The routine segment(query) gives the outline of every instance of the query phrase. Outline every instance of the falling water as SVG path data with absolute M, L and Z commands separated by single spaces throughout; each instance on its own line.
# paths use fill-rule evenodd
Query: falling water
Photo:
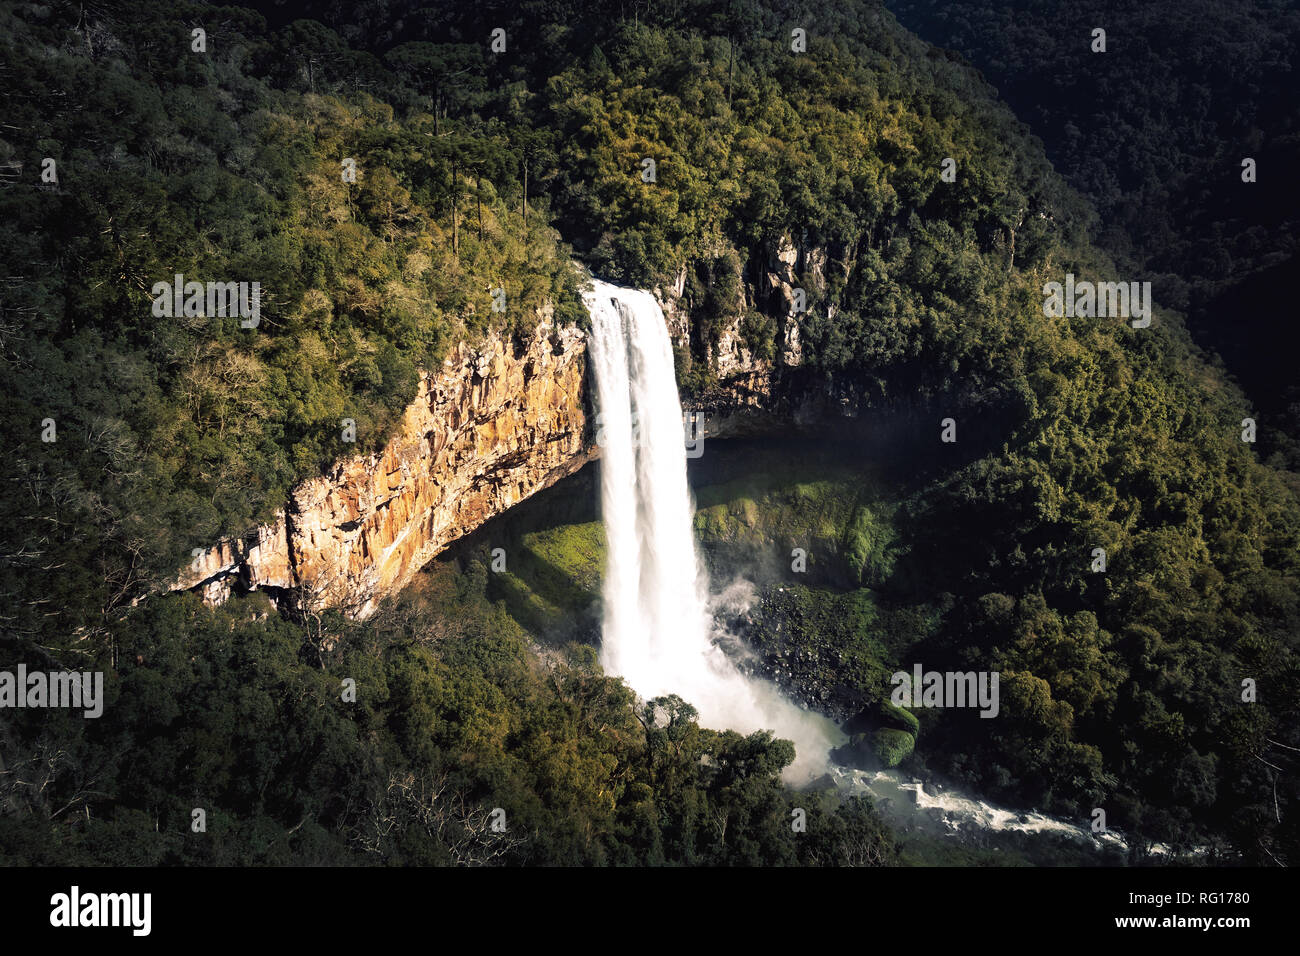
M 607 671 L 621 676 L 645 699 L 675 693 L 697 707 L 702 725 L 748 733 L 765 728 L 795 743 L 797 755 L 785 778 L 795 784 L 827 772 L 842 792 L 868 794 L 890 809 L 886 816 L 908 826 L 927 823 L 953 835 L 978 830 L 1068 834 L 1089 842 L 1088 827 L 1039 814 L 1010 812 L 951 789 L 935 795 L 895 771 L 864 772 L 834 765 L 828 752 L 847 738 L 831 721 L 797 707 L 771 683 L 742 673 L 719 644 L 731 635 L 717 633 L 710 610 L 708 581 L 693 538 L 693 505 L 687 481 L 685 437 L 670 342 L 663 314 L 652 294 L 594 280 L 585 300 L 593 320 L 588 349 L 596 383 L 598 438 L 601 449 L 601 498 L 608 553 L 604 582 L 602 662 Z M 1099 841 L 1123 848 L 1123 839 L 1112 834 Z
M 698 708 L 701 724 L 748 733 L 765 728 L 795 743 L 797 757 L 786 778 L 806 779 L 828 768 L 828 751 L 843 739 L 833 723 L 799 708 L 767 682 L 743 674 L 715 641 L 708 605 L 708 583 L 693 538 L 693 504 L 687 481 L 685 439 L 671 346 L 663 313 L 651 294 L 594 280 L 585 298 L 592 320 L 589 353 L 596 383 L 598 440 L 601 446 L 601 501 L 609 554 L 603 591 L 602 663 L 608 671 L 620 675 L 645 699 L 675 693 Z

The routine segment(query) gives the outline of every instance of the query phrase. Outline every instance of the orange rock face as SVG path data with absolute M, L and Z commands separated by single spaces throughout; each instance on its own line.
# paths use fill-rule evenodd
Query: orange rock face
M 234 590 L 269 588 L 292 593 L 292 604 L 302 609 L 339 608 L 352 617 L 366 617 L 385 596 L 399 589 L 447 545 L 536 492 L 579 469 L 591 456 L 584 444 L 585 336 L 575 327 L 558 329 L 543 320 L 520 355 L 509 340 L 494 336 L 477 348 L 458 347 L 437 374 L 425 374 L 396 434 L 380 454 L 341 460 L 326 475 L 299 483 L 274 522 L 241 539 L 227 539 L 196 558 L 172 589 L 200 589 L 208 603 L 221 603 Z

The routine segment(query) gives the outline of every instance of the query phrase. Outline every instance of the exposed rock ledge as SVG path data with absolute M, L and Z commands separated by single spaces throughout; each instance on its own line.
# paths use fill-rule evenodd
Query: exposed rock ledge
M 314 611 L 331 606 L 353 617 L 365 617 L 451 543 L 536 492 L 579 470 L 599 452 L 584 442 L 586 419 L 586 340 L 578 327 L 556 328 L 549 314 L 542 315 L 531 339 L 518 350 L 508 338 L 492 335 L 477 349 L 459 345 L 436 374 L 425 373 L 398 430 L 381 453 L 340 460 L 323 476 L 299 482 L 273 522 L 244 537 L 226 539 L 199 555 L 172 585 L 171 590 L 200 590 L 206 602 L 219 605 L 235 590 L 265 589 L 285 610 Z M 802 274 L 815 290 L 824 288 L 825 251 L 798 247 L 787 236 L 767 258 L 764 289 L 743 289 L 736 314 L 760 307 L 781 319 L 781 346 L 776 362 L 756 360 L 740 345 L 739 320 L 724 333 L 708 358 L 718 382 L 710 397 L 693 407 L 694 435 L 715 438 L 765 433 L 775 428 L 801 427 L 830 413 L 846 414 L 823 389 L 791 388 L 777 383 L 802 363 L 798 323 L 792 313 L 795 286 Z M 688 347 L 693 323 L 684 302 L 685 268 L 672 288 L 656 290 L 673 340 Z
M 300 482 L 272 523 L 241 539 L 227 539 L 197 557 L 171 589 L 200 589 L 207 603 L 221 603 L 235 590 L 264 589 L 302 611 L 335 607 L 356 618 L 368 616 L 385 596 L 405 586 L 423 566 L 450 543 L 534 493 L 579 469 L 592 456 L 585 444 L 585 335 L 576 327 L 557 328 L 545 317 L 520 354 L 506 337 L 494 336 L 477 348 L 457 347 L 439 374 L 425 374 L 397 432 L 381 453 L 341 460 L 323 476 Z

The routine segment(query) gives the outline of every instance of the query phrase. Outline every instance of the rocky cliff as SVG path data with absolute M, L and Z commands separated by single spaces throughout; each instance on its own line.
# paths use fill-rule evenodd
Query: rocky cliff
M 400 588 L 448 544 L 537 491 L 580 468 L 590 455 L 584 441 L 585 336 L 577 327 L 557 328 L 544 316 L 531 339 L 518 345 L 495 335 L 476 348 L 459 346 L 436 374 L 425 374 L 398 430 L 381 453 L 341 460 L 325 475 L 299 483 L 275 521 L 243 539 L 227 539 L 197 556 L 172 589 L 199 589 L 208 603 L 221 603 L 235 590 L 266 589 L 281 606 L 304 612 L 333 606 L 356 618 L 368 615 L 385 595 Z
M 687 402 L 694 410 L 698 428 L 707 437 L 731 437 L 813 427 L 858 415 L 857 400 L 851 389 L 840 395 L 829 383 L 805 371 L 800 312 L 820 308 L 833 320 L 837 306 L 825 300 L 828 270 L 842 269 L 846 277 L 855 265 L 856 249 L 841 243 L 828 248 L 807 244 L 784 235 L 771 248 L 751 250 L 736 287 L 736 301 L 724 304 L 732 319 L 720 325 L 711 341 L 700 341 L 703 324 L 695 319 L 701 305 L 688 290 L 687 265 L 668 288 L 656 288 L 676 348 L 707 359 L 712 385 Z M 747 316 L 766 316 L 773 324 L 774 340 L 771 359 L 756 358 L 745 344 L 742 328 Z
M 330 606 L 355 617 L 366 617 L 383 597 L 405 585 L 435 555 L 494 516 L 579 469 L 598 453 L 586 440 L 586 341 L 579 327 L 556 328 L 550 316 L 541 317 L 530 341 L 517 344 L 495 335 L 477 347 L 459 346 L 436 373 L 425 373 L 398 430 L 381 453 L 340 460 L 325 474 L 298 484 L 273 522 L 241 538 L 229 538 L 198 554 L 171 589 L 200 591 L 208 603 L 220 603 L 236 590 L 266 590 L 282 608 L 306 613 Z M 714 385 L 703 400 L 688 402 L 696 421 L 694 435 L 715 438 L 760 433 L 808 424 L 825 416 L 833 400 L 804 383 L 791 387 L 802 357 L 794 297 L 802 281 L 818 292 L 824 287 L 825 252 L 797 247 L 788 238 L 763 259 L 760 281 L 742 283 L 734 313 L 763 312 L 777 322 L 777 347 L 772 360 L 755 359 L 743 345 L 739 317 L 704 348 Z M 671 335 L 681 348 L 698 347 L 684 267 L 674 286 L 656 289 Z

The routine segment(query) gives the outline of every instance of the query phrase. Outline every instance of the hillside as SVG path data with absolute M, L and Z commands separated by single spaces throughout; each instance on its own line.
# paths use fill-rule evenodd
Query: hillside
M 871 0 L 825 6 L 680 1 L 658 5 L 373 3 L 304 5 L 302 20 L 269 3 L 248 7 L 153 3 L 0 7 L 7 124 L 0 131 L 1 318 L 5 443 L 2 663 L 105 669 L 110 707 L 101 721 L 27 712 L 0 728 L 0 756 L 13 772 L 0 795 L 0 859 L 31 862 L 820 863 L 897 860 L 896 846 L 869 806 L 817 804 L 820 840 L 789 844 L 790 793 L 778 781 L 790 744 L 700 728 L 687 701 L 642 705 L 594 664 L 591 628 L 560 618 L 585 612 L 592 593 L 590 519 L 552 522 L 549 539 L 529 541 L 516 580 L 495 580 L 482 554 L 437 567 L 363 624 L 332 611 L 283 617 L 258 593 L 213 611 L 190 595 L 153 596 L 201 549 L 267 522 L 299 483 L 343 456 L 381 449 L 395 433 L 423 371 L 490 335 L 526 344 L 543 314 L 577 329 L 585 324 L 572 257 L 600 275 L 659 291 L 686 326 L 676 361 L 684 394 L 725 408 L 739 379 L 761 371 L 760 411 L 816 394 L 823 412 L 801 435 L 871 448 L 877 459 L 775 467 L 703 500 L 696 527 L 721 563 L 810 541 L 815 574 L 752 621 L 755 645 L 825 648 L 851 664 L 796 682 L 864 710 L 886 693 L 878 680 L 894 662 L 1002 672 L 1005 720 L 952 711 L 923 724 L 914 763 L 1015 803 L 1083 817 L 1096 805 L 1142 840 L 1215 847 L 1226 859 L 1278 863 L 1298 856 L 1295 779 L 1273 770 L 1297 738 L 1300 527 L 1297 479 L 1240 437 L 1254 406 L 1193 343 L 1173 302 L 1158 298 L 1149 328 L 1119 318 L 1044 314 L 1045 282 L 1149 280 L 1105 245 L 1109 224 L 1054 172 L 1042 148 L 974 72 L 910 35 Z M 179 274 L 193 280 L 261 283 L 259 322 L 156 314 L 154 284 Z M 220 807 L 221 850 L 191 839 L 185 824 L 194 805 Z M 518 843 L 484 844 L 485 814 L 506 805 L 520 822 Z M 771 284 L 772 264 L 792 249 L 790 282 Z M 792 314 L 786 291 L 804 289 L 808 311 Z M 346 678 L 362 689 L 357 705 L 339 701 Z M 56 158 L 58 183 L 40 181 L 44 157 Z M 723 368 L 724 341 L 742 368 Z
M 1294 96 L 1300 47 L 1300 10 L 1286 2 L 1132 4 L 1103 0 L 998 3 L 898 0 L 887 4 L 905 26 L 933 44 L 956 51 L 982 73 L 1039 139 L 1056 169 L 1098 209 L 1100 236 L 1107 249 L 1153 281 L 1159 301 L 1185 311 L 1194 339 L 1219 355 L 1261 412 L 1261 457 L 1276 455 L 1293 470 L 1300 464 L 1300 389 L 1287 356 L 1299 345 L 1292 325 L 1275 321 L 1286 275 L 1294 274 L 1300 231 L 1300 195 L 1286 174 L 1300 159 L 1300 107 Z M 1106 30 L 1107 52 L 1093 53 L 1093 29 Z M 1246 159 L 1254 161 L 1249 183 L 1244 181 Z

